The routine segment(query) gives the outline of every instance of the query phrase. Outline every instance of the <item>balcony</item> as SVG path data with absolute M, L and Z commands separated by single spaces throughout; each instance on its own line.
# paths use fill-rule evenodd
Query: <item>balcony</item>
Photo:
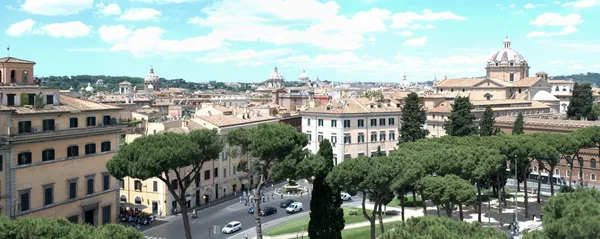
M 127 126 L 119 124 L 114 124 L 106 125 L 98 123 L 94 126 L 82 126 L 81 124 L 86 122 L 80 122 L 79 128 L 70 128 L 68 124 L 63 125 L 57 124 L 52 127 L 47 125 L 45 129 L 43 125 L 33 125 L 29 128 L 20 128 L 17 126 L 6 127 L 2 129 L 0 137 L 0 142 L 6 141 L 11 143 L 28 142 L 38 142 L 50 140 L 54 140 L 64 138 L 72 138 L 86 136 L 86 137 L 96 135 L 111 134 L 121 132 L 123 132 Z

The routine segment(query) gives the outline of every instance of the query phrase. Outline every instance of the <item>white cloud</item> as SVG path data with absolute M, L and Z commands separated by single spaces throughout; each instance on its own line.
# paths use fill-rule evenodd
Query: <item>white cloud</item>
M 184 40 L 174 40 L 164 39 L 163 37 L 167 31 L 158 27 L 149 27 L 133 30 L 127 28 L 122 25 L 116 26 L 103 26 L 99 28 L 100 37 L 104 41 L 113 45 L 110 51 L 120 51 L 129 52 L 136 57 L 153 56 L 159 55 L 164 56 L 171 56 L 182 53 L 197 52 L 217 49 L 225 44 L 219 39 L 208 36 L 201 36 L 183 39 Z
M 413 38 L 406 40 L 403 44 L 403 46 L 424 46 L 426 43 L 428 39 L 425 35 L 424 37 Z
M 60 37 L 71 38 L 80 37 L 88 35 L 92 31 L 92 26 L 85 25 L 85 24 L 79 21 L 71 21 L 73 22 L 60 23 L 56 23 L 45 25 L 40 27 L 40 31 L 50 36 L 58 38 Z
M 14 5 L 7 4 L 9 5 L 5 5 L 5 8 L 8 10 L 12 11 L 16 10 L 16 7 L 12 6 Z
M 510 13 L 517 15 L 517 14 L 521 14 L 525 11 L 522 10 L 518 10 L 520 11 L 514 11 Z
M 530 24 L 537 26 L 566 26 L 579 25 L 584 21 L 579 14 L 570 14 L 563 16 L 559 14 L 550 12 L 547 12 L 540 15 L 535 19 L 530 21 Z
M 600 64 L 596 64 L 592 67 L 597 68 L 599 68 L 600 70 Z
M 132 2 L 141 2 L 151 4 L 160 4 L 177 3 L 184 3 L 197 2 L 202 0 L 129 0 Z
M 534 7 L 536 6 L 531 3 L 527 3 L 524 7 L 524 8 L 529 9 L 536 8 Z
M 103 15 L 117 15 L 121 14 L 121 10 L 119 6 L 117 4 L 111 3 L 107 5 L 105 5 L 104 3 L 95 4 L 98 9 L 99 7 L 98 14 Z
M 528 38 L 534 38 L 551 37 L 555 36 L 568 35 L 577 32 L 577 28 L 573 26 L 565 26 L 561 31 L 557 32 L 536 31 L 529 32 L 526 36 Z
M 150 8 L 132 8 L 124 11 L 122 15 L 118 18 L 118 20 L 129 21 L 137 21 L 152 20 L 156 20 L 161 16 L 161 12 L 157 10 Z
M 549 64 L 554 65 L 558 65 L 563 63 L 563 61 L 559 60 L 553 60 L 555 61 L 550 61 Z
M 33 29 L 34 26 L 36 22 L 31 19 L 27 19 L 10 25 L 8 29 L 6 30 L 6 34 L 13 36 L 17 36 L 15 37 L 21 36 L 26 33 L 30 33 Z
M 510 3 L 509 8 L 513 8 L 517 6 L 515 4 L 511 4 Z
M 584 68 L 581 64 L 572 64 L 572 65 L 568 67 L 568 69 L 575 70 L 580 70 Z
M 410 31 L 403 31 L 397 34 L 401 35 L 399 36 L 405 36 L 403 37 L 411 36 L 414 34 Z
M 93 7 L 93 0 L 25 0 L 25 3 L 21 6 L 24 11 L 34 14 L 40 15 L 51 16 L 66 15 L 70 15 L 78 13 L 86 9 Z
M 566 7 L 583 8 L 587 8 L 592 7 L 598 5 L 600 5 L 600 2 L 596 0 L 577 0 L 573 2 L 566 2 L 561 5 L 561 6 Z
M 430 21 L 453 20 L 467 20 L 467 17 L 460 16 L 448 11 L 435 13 L 428 9 L 424 9 L 420 14 L 412 12 L 407 12 L 394 14 L 392 17 L 393 22 L 390 26 L 390 28 L 407 28 L 411 26 L 416 21 Z
M 217 64 L 226 63 L 233 63 L 239 66 L 250 66 L 271 65 L 275 63 L 282 63 L 287 60 L 288 62 L 290 57 L 293 57 L 295 61 L 304 61 L 298 56 L 294 55 L 295 51 L 291 49 L 282 48 L 280 49 L 275 49 L 259 51 L 256 51 L 252 49 L 239 51 L 223 50 L 210 53 L 202 57 L 195 58 L 194 61 Z M 302 57 L 307 57 L 310 59 L 307 55 Z

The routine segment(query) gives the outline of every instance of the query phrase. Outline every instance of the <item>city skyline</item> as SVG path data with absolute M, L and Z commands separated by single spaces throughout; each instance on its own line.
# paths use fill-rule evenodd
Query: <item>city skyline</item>
M 450 1 L 440 4 L 436 1 L 404 1 L 402 5 L 390 0 L 331 1 L 298 0 L 292 1 L 268 0 L 226 0 L 217 2 L 190 0 L 140 0 L 118 1 L 66 0 L 60 2 L 36 0 L 10 0 L 3 7 L 3 36 L 0 43 L 10 47 L 10 56 L 38 62 L 35 75 L 121 75 L 143 77 L 153 65 L 158 76 L 169 79 L 180 78 L 190 81 L 259 82 L 267 79 L 274 66 L 278 67 L 287 80 L 296 80 L 303 69 L 314 79 L 341 81 L 400 82 L 404 73 L 411 82 L 441 79 L 446 74 L 451 78 L 485 76 L 485 65 L 493 53 L 501 49 L 504 38 L 508 35 L 514 49 L 525 57 L 531 67 L 531 72 L 544 71 L 552 75 L 559 75 L 600 71 L 600 60 L 594 58 L 600 51 L 600 45 L 594 42 L 593 20 L 600 9 L 600 2 L 594 0 L 510 2 L 461 0 Z

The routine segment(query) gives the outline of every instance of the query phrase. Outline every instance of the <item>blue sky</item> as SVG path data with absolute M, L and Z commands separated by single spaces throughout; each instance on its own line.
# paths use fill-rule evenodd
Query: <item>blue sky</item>
M 276 64 L 287 80 L 295 80 L 304 68 L 312 79 L 343 81 L 400 81 L 404 72 L 410 81 L 432 80 L 437 74 L 438 79 L 447 74 L 449 78 L 484 76 L 486 62 L 493 53 L 501 49 L 504 38 L 507 34 L 515 50 L 522 54 L 532 67 L 531 72 L 545 71 L 552 75 L 588 72 L 600 72 L 600 46 L 596 24 L 600 22 L 600 0 L 532 1 L 514 0 L 343 0 L 333 1 L 311 0 L 77 0 L 3 0 L 0 10 L 0 24 L 3 28 L 0 45 L 10 46 L 11 56 L 37 62 L 35 74 L 39 76 L 89 74 L 144 76 L 152 65 L 159 76 L 167 78 L 183 78 L 189 81 L 223 81 L 252 82 L 265 81 Z

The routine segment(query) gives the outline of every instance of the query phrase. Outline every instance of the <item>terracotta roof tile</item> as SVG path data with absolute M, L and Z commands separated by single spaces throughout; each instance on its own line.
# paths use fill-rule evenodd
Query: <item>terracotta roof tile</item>
M 320 106 L 310 109 L 302 112 L 305 113 L 314 113 L 337 114 L 351 114 L 372 113 L 395 112 L 399 112 L 402 110 L 394 104 L 389 104 L 373 102 L 366 98 L 348 98 L 348 99 L 331 102 L 329 104 Z
M 20 63 L 31 64 L 35 64 L 35 62 L 21 59 L 16 58 L 12 57 L 2 57 L 4 58 L 0 58 L 0 62 L 9 63 Z
M 121 108 L 116 106 L 98 103 L 86 100 L 71 97 L 63 95 L 60 95 L 60 105 L 45 105 L 43 109 L 35 109 L 23 107 L 7 107 L 15 110 L 17 114 L 29 114 L 46 113 L 71 112 L 84 111 L 107 110 L 120 110 Z
M 200 116 L 191 120 L 197 122 L 195 123 L 202 124 L 196 120 L 200 119 L 206 121 L 216 126 L 221 127 L 240 125 L 251 123 L 263 122 L 264 121 L 278 120 L 278 117 L 264 116 L 252 116 L 248 119 L 243 119 L 237 116 L 231 115 L 214 115 L 212 116 Z
M 551 84 L 574 84 L 574 82 L 569 80 L 548 80 L 548 83 Z
M 487 78 L 461 78 L 459 79 L 446 79 L 439 82 L 435 87 L 471 87 L 486 79 Z
M 524 79 L 517 81 L 512 84 L 513 87 L 529 87 L 533 85 L 541 79 L 540 77 L 525 77 Z

